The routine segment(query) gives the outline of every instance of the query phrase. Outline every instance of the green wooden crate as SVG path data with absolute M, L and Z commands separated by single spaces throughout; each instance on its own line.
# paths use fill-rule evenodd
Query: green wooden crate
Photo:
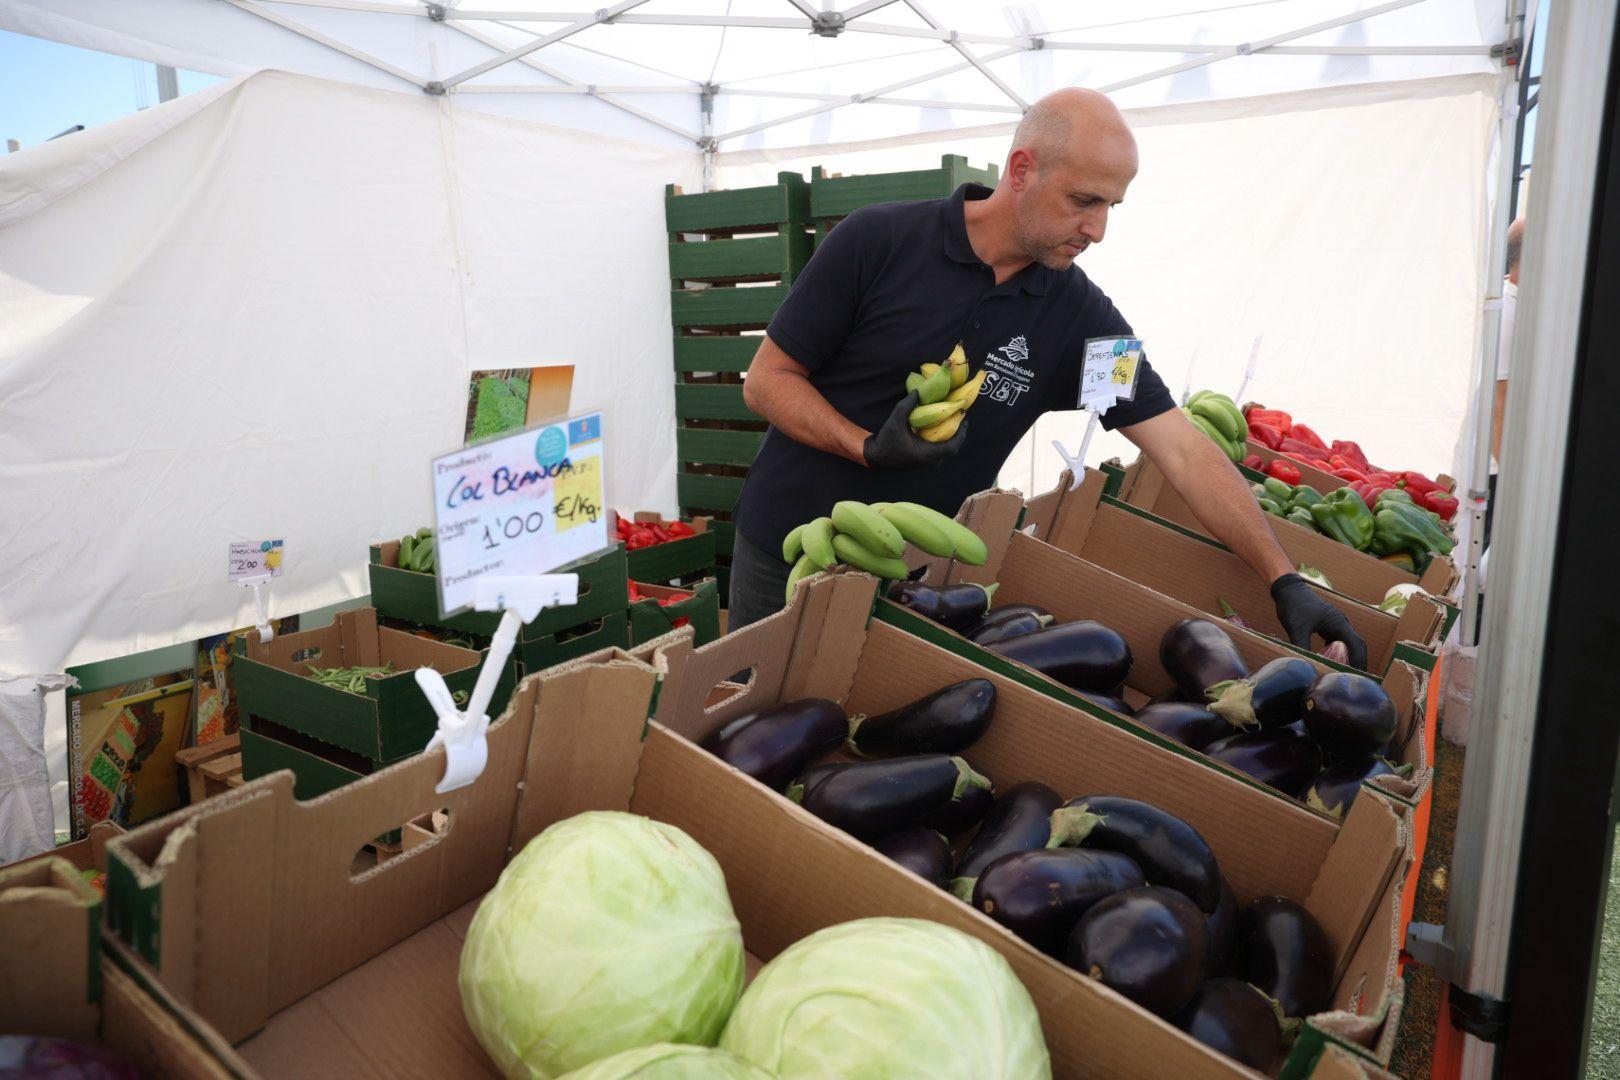
M 729 510 L 735 506 L 740 495 L 745 481 L 742 477 L 711 476 L 681 472 L 677 474 L 677 493 L 679 503 L 684 507 L 697 507 L 713 510 Z
M 628 552 L 628 568 L 630 580 L 640 583 L 649 584 L 666 582 L 674 579 L 707 574 L 713 568 L 716 552 L 716 539 L 707 530 L 705 522 L 693 522 L 698 531 L 697 535 Z
M 239 730 L 244 780 L 252 780 L 283 769 L 291 770 L 295 775 L 294 796 L 301 801 L 307 801 L 359 779 L 373 771 L 375 766 L 368 762 L 364 768 L 352 767 L 361 763 L 341 764 L 316 751 L 312 741 L 296 746 L 285 729 L 256 717 L 247 717 Z
M 751 465 L 765 436 L 765 432 L 714 430 L 682 427 L 677 430 L 677 459 L 682 462 L 708 464 Z M 635 577 L 634 568 L 630 576 Z
M 448 617 L 440 617 L 436 576 L 398 568 L 398 541 L 392 541 L 370 546 L 369 578 L 373 605 L 381 615 L 424 625 L 489 636 L 494 633 L 502 616 L 497 612 L 464 612 Z M 519 630 L 519 643 L 550 638 L 557 633 L 626 607 L 628 572 L 623 544 L 568 572 L 579 574 L 579 602 L 571 606 L 544 609 L 534 621 L 526 624 Z
M 680 420 L 710 420 L 766 423 L 765 419 L 752 411 L 745 405 L 742 385 L 677 384 L 675 388 L 676 417 Z
M 666 229 L 672 233 L 704 233 L 723 235 L 747 231 L 757 231 L 776 225 L 808 222 L 810 215 L 810 186 L 800 173 L 780 172 L 776 184 L 750 188 L 686 194 L 681 192 L 676 185 L 666 185 Z
M 629 610 L 631 645 L 636 646 L 670 632 L 680 618 L 689 620 L 694 632 L 694 646 L 701 647 L 719 637 L 719 612 L 721 607 L 717 580 L 711 577 L 677 591 L 692 593 L 690 599 L 663 606 L 658 603 L 657 597 L 672 590 L 649 586 L 641 590 L 648 598 L 633 602 Z
M 523 675 L 527 676 L 573 659 L 610 647 L 627 648 L 629 644 L 628 618 L 625 609 L 604 616 L 583 628 L 578 627 L 539 639 L 520 643 L 516 651 Z M 624 599 L 628 605 L 628 592 Z
M 669 275 L 673 280 L 718 283 L 777 279 L 783 282 L 791 282 L 808 261 L 813 247 L 813 233 L 799 226 L 793 226 L 786 231 L 762 237 L 692 241 L 671 240 L 668 245 Z
M 739 327 L 762 328 L 767 325 L 787 295 L 790 286 L 784 284 L 755 286 L 721 287 L 698 289 L 676 289 L 671 292 L 672 321 L 676 327 Z
M 332 626 L 281 636 L 261 646 L 256 637 L 238 642 L 231 672 L 241 713 L 262 718 L 377 763 L 392 762 L 421 751 L 438 727 L 437 715 L 414 679 L 414 667 L 430 665 L 441 671 L 450 693 L 471 693 L 485 658 L 483 654 L 378 625 L 374 607 L 341 612 Z M 364 695 L 316 683 L 304 673 L 310 665 L 326 668 L 391 662 L 398 668 L 396 674 L 366 680 Z M 489 704 L 492 717 L 502 711 L 516 683 L 516 668 L 509 659 Z
M 732 522 L 710 521 L 708 531 L 714 536 L 716 553 L 717 557 L 723 556 L 729 558 L 733 551 L 735 534 L 735 527 Z
M 675 336 L 673 349 L 675 369 L 678 373 L 746 372 L 763 340 L 762 336 L 709 334 L 698 336 Z
M 819 166 L 812 171 L 811 192 L 811 216 L 819 221 L 843 217 L 864 206 L 898 201 L 945 198 L 964 182 L 976 182 L 993 187 L 999 180 L 999 166 L 991 164 L 981 168 L 971 167 L 964 156 L 943 154 L 940 167 L 935 169 L 829 178 Z

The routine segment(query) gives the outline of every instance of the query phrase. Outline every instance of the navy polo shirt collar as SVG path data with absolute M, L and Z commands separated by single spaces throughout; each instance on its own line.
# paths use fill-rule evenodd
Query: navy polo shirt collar
M 965 201 L 986 199 L 993 193 L 991 188 L 969 181 L 959 186 L 945 204 L 944 250 L 951 259 L 965 265 L 981 267 L 986 266 L 972 248 L 965 222 Z M 1000 288 L 1006 289 L 1016 284 L 1019 289 L 1033 295 L 1043 295 L 1047 293 L 1053 271 L 1039 263 L 1031 263 Z

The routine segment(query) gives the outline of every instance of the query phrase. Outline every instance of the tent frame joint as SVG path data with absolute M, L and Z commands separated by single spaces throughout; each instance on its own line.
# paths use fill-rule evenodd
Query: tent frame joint
M 817 13 L 811 21 L 811 33 L 825 38 L 836 38 L 842 34 L 846 27 L 846 18 L 843 13 L 836 11 L 822 11 Z
M 435 80 L 427 82 L 423 86 L 423 92 L 431 96 L 443 96 L 447 94 L 447 89 L 441 81 Z
M 1512 66 L 1517 64 L 1520 58 L 1521 41 L 1516 38 L 1511 40 L 1495 44 L 1490 47 L 1489 55 L 1494 59 L 1502 61 L 1505 65 Z
M 428 17 L 433 21 L 443 23 L 446 19 L 447 13 L 445 8 L 442 4 L 430 2 L 425 5 Z

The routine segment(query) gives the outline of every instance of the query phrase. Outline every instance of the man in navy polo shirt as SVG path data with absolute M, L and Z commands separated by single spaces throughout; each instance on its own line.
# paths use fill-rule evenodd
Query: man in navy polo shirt
M 794 526 L 829 512 L 837 500 L 918 502 L 953 516 L 968 495 L 992 487 L 1009 453 L 1043 412 L 1076 409 L 1086 339 L 1134 336 L 1130 324 L 1072 260 L 1104 236 L 1109 210 L 1121 202 L 1137 170 L 1136 144 L 1117 109 L 1097 92 L 1066 88 L 1035 103 L 1019 124 L 999 187 L 965 184 L 948 199 L 879 205 L 858 210 L 828 234 L 773 319 L 743 383 L 746 403 L 771 424 L 739 499 L 729 609 L 733 630 L 782 608 L 788 567 L 780 556 L 784 537 Z M 1280 620 L 1296 645 L 1307 646 L 1313 634 L 1347 643 L 1353 664 L 1364 668 L 1366 649 L 1345 618 L 1295 573 L 1243 479 L 1217 446 L 1185 420 L 1159 376 L 1143 361 L 1134 400 L 1117 404 L 1101 417 L 1105 429 L 1119 429 L 1157 463 L 1206 527 L 1269 582 Z M 960 341 L 973 371 L 988 370 L 976 407 L 949 441 L 930 443 L 911 432 L 907 419 L 918 395 L 897 396 L 908 374 L 925 361 L 942 361 Z

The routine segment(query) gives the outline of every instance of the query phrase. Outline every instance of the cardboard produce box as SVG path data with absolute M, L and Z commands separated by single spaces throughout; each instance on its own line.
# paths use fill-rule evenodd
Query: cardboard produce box
M 149 1075 L 183 1078 L 223 1078 L 229 1075 L 210 1052 L 104 954 L 101 933 L 103 904 L 101 893 L 83 879 L 82 871 L 105 870 L 105 842 L 123 832 L 114 822 L 98 822 L 87 838 L 0 868 L 0 1035 L 47 1036 L 102 1046 L 134 1062 Z
M 1040 605 L 1061 622 L 1090 619 L 1110 627 L 1126 639 L 1134 659 L 1123 696 L 1135 708 L 1172 684 L 1159 661 L 1159 647 L 1165 631 L 1184 618 L 1209 618 L 1205 612 L 1016 530 L 1024 512 L 1018 493 L 995 490 L 970 497 L 958 517 L 985 540 L 989 555 L 985 566 L 973 567 L 940 558 L 927 563 L 928 583 L 998 582 L 995 604 L 1028 603 Z M 942 646 L 975 663 L 1005 674 L 1079 710 L 1120 725 L 1163 748 L 1222 771 L 1279 799 L 1302 805 L 1269 787 L 1097 704 L 1046 675 L 1003 658 L 943 626 L 886 599 L 879 600 L 874 616 Z M 1422 799 L 1433 780 L 1425 739 L 1426 676 L 1418 667 L 1398 659 L 1391 661 L 1380 680 L 1397 709 L 1399 762 L 1410 765 L 1410 776 L 1386 775 L 1370 781 L 1386 794 L 1410 806 Z M 1221 621 L 1251 672 L 1278 657 L 1302 656 L 1322 671 L 1354 671 L 1285 643 Z
M 451 694 L 471 693 L 484 659 L 484 654 L 378 625 L 375 608 L 359 608 L 339 613 L 332 625 L 262 641 L 255 630 L 240 643 L 233 668 L 240 710 L 250 731 L 255 717 L 376 763 L 387 763 L 421 751 L 438 727 L 437 715 L 413 677 L 416 667 L 432 667 L 441 673 Z M 309 668 L 375 667 L 393 663 L 395 674 L 366 679 L 364 695 L 318 683 L 305 675 Z M 516 680 L 510 659 L 491 700 L 491 714 L 503 708 Z
M 1334 584 L 1336 590 L 1375 606 L 1395 584 L 1415 584 L 1436 597 L 1447 597 L 1458 579 L 1457 568 L 1449 558 L 1436 556 L 1420 577 L 1285 519 L 1267 515 L 1275 535 L 1292 563 L 1309 565 L 1322 570 Z M 1121 500 L 1200 535 L 1209 535 L 1183 498 L 1169 484 L 1165 474 L 1144 457 L 1123 470 L 1118 496 Z
M 628 577 L 638 582 L 665 583 L 674 580 L 710 576 L 716 563 L 716 537 L 710 530 L 711 518 L 699 516 L 688 522 L 696 535 L 626 552 Z M 673 523 L 656 513 L 636 512 L 632 519 L 635 524 L 652 523 L 667 525 Z
M 535 620 L 522 626 L 514 654 L 528 674 L 573 657 L 558 654 L 559 639 L 587 624 L 594 631 L 607 625 L 594 622 L 626 611 L 628 568 L 623 544 L 569 571 L 578 575 L 578 604 L 543 609 Z M 468 611 L 447 617 L 440 616 L 436 575 L 400 569 L 398 562 L 398 540 L 371 545 L 368 569 L 372 604 L 381 616 L 490 637 L 500 622 L 501 612 Z M 610 646 L 622 646 L 625 641 L 592 641 L 590 651 Z
M 1245 1076 L 1248 1072 L 1028 947 L 982 916 L 738 773 L 647 717 L 657 688 L 657 671 L 622 654 L 603 654 L 523 681 L 506 714 L 490 728 L 490 767 L 475 785 L 442 795 L 433 793 L 444 763 L 435 749 L 308 804 L 295 803 L 288 775 L 271 776 L 135 831 L 110 846 L 110 949 L 127 960 L 147 991 L 240 1076 L 385 1075 L 456 1076 L 496 1075 L 464 1022 L 456 981 L 461 944 L 481 896 L 494 884 L 507 859 L 548 825 L 588 809 L 627 810 L 678 826 L 721 863 L 753 969 L 821 927 L 872 916 L 925 917 L 957 928 L 1001 950 L 1032 994 L 1058 1077 Z M 351 860 L 370 834 L 423 817 L 436 807 L 434 832 L 396 859 L 357 871 Z M 1372 800 L 1340 836 L 1360 838 L 1362 859 L 1400 854 L 1400 822 L 1387 804 Z M 1314 848 L 1341 852 L 1322 872 L 1325 914 L 1345 907 L 1337 882 L 1352 851 L 1306 818 Z M 1348 949 L 1347 970 L 1367 967 L 1364 945 Z M 1387 1016 L 1393 1004 L 1379 986 L 1377 1007 Z M 1362 865 L 1353 892 L 1370 890 Z
M 1267 586 L 1240 557 L 1210 538 L 1169 527 L 1146 512 L 1104 494 L 1107 478 L 1100 472 L 1088 469 L 1079 488 L 1070 491 L 1071 473 L 1063 471 L 1054 489 L 1026 503 L 1022 528 L 1048 544 L 1173 597 L 1221 619 L 1220 600 L 1225 599 L 1259 632 L 1282 641 L 1286 639 Z M 1413 596 L 1399 619 L 1367 603 L 1348 598 L 1336 590 L 1323 590 L 1323 598 L 1344 613 L 1368 647 L 1369 670 L 1381 674 L 1395 658 L 1432 672 L 1440 646 L 1458 610 L 1431 597 Z
M 986 677 L 997 687 L 996 711 L 986 733 L 961 755 L 1003 791 L 1020 782 L 1039 781 L 1065 797 L 1114 793 L 1145 800 L 1185 819 L 1207 840 L 1240 901 L 1280 894 L 1301 902 L 1323 924 L 1337 959 L 1334 1011 L 1310 1019 L 1282 1075 L 1304 1076 L 1325 1044 L 1341 1044 L 1387 1063 L 1396 1033 L 1405 985 L 1398 976 L 1400 908 L 1412 840 L 1407 813 L 1365 788 L 1341 825 L 1203 765 L 1186 754 L 1171 754 L 1114 724 L 1073 709 L 1006 674 L 973 666 L 951 651 L 871 617 L 875 582 L 865 575 L 841 574 L 809 578 L 783 612 L 695 650 L 684 633 L 636 651 L 665 671 L 655 720 L 696 744 L 738 715 L 783 702 L 815 696 L 839 701 L 847 713 L 882 714 L 967 677 Z M 1143 1010 L 1029 946 L 998 924 L 915 877 L 918 912 L 932 919 L 949 910 L 969 916 L 977 932 L 1006 955 L 1035 994 L 1050 1040 L 1055 1022 L 1077 1028 L 1077 1057 L 1054 1057 L 1058 1076 L 1200 1076 L 1217 1066 L 1235 1074 L 1246 1072 L 1226 1059 L 1204 1060 L 1196 1043 Z M 771 793 L 776 815 L 794 819 L 805 833 L 828 831 L 826 825 L 783 797 Z M 750 673 L 745 687 L 726 685 L 742 670 Z M 1054 981 L 1037 991 L 1030 970 Z
M 692 625 L 697 645 L 705 644 L 720 636 L 720 602 L 717 581 L 711 577 L 678 588 L 633 582 L 634 588 L 641 598 L 632 602 L 629 610 L 630 628 L 630 645 L 635 646 L 665 635 L 677 628 L 677 623 Z M 659 602 L 678 595 L 687 595 L 688 599 L 665 604 Z

